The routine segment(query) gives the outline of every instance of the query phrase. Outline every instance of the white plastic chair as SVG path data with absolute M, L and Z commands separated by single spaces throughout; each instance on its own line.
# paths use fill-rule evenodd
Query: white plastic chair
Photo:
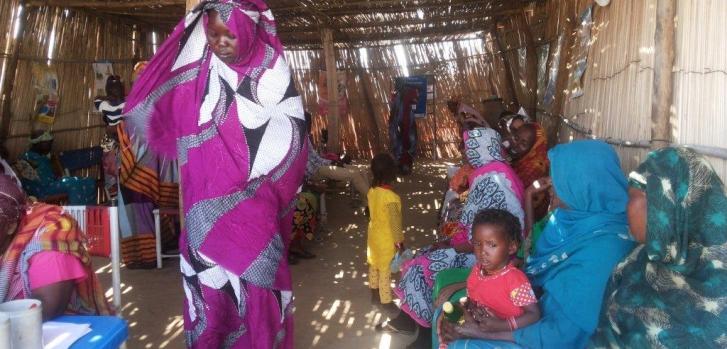
M 172 258 L 179 258 L 179 254 L 163 254 L 162 250 L 161 235 L 161 215 L 163 214 L 179 216 L 179 211 L 176 209 L 156 209 L 153 210 L 155 225 L 155 241 L 156 247 L 157 269 L 161 269 L 163 265 L 162 259 L 167 257 Z
M 111 252 L 109 258 L 111 259 L 112 273 L 113 306 L 119 311 L 121 306 L 121 285 L 120 266 L 121 262 L 120 253 L 120 239 L 118 215 L 118 207 L 102 207 L 108 210 L 110 241 L 110 248 Z M 88 223 L 86 217 L 87 206 L 63 206 L 64 211 L 73 217 L 78 223 L 84 234 L 87 232 Z

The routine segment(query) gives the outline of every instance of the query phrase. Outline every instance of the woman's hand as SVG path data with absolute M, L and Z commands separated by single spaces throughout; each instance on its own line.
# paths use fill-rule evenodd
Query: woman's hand
M 465 320 L 464 324 L 454 326 L 454 330 L 458 339 L 465 339 L 482 338 L 482 331 L 479 326 L 476 322 L 472 321 Z
M 546 192 L 552 187 L 552 181 L 550 177 L 544 177 L 535 181 L 531 186 L 526 189 L 526 194 L 530 195 L 534 195 Z
M 482 321 L 477 322 L 478 328 L 480 331 L 485 332 L 494 332 L 498 330 L 498 329 L 494 327 L 496 322 L 500 322 L 496 318 L 492 317 L 485 317 L 480 320 Z
M 459 339 L 464 339 L 459 333 L 456 328 L 458 326 L 445 319 L 444 315 L 439 317 L 440 330 L 441 338 L 444 343 L 450 343 Z

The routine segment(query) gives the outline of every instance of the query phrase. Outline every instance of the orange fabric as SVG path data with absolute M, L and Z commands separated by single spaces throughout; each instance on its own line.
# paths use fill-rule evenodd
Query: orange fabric
M 104 293 L 92 268 L 89 255 L 84 246 L 84 237 L 76 221 L 58 206 L 37 203 L 29 207 L 23 218 L 8 250 L 2 258 L 2 265 L 19 262 L 24 255 L 24 251 L 30 246 L 31 241 L 37 241 L 40 246 L 40 251 L 53 251 L 68 254 L 76 258 L 81 262 L 88 277 L 76 285 L 75 299 L 70 302 L 66 313 L 107 315 L 113 313 L 105 298 Z M 23 275 L 24 280 L 29 276 Z
M 469 176 L 474 170 L 471 165 L 466 164 L 460 168 L 455 174 L 450 181 L 449 185 L 451 190 L 455 191 L 456 193 L 461 194 L 467 190 L 469 186 Z
M 521 180 L 525 188 L 529 187 L 537 179 L 548 176 L 550 163 L 547 155 L 548 149 L 547 138 L 543 129 L 538 123 L 532 123 L 536 129 L 536 139 L 534 144 L 530 151 L 523 157 L 511 165 Z
M 152 199 L 155 204 L 161 207 L 178 207 L 179 203 L 178 190 L 178 183 L 160 182 L 156 171 L 140 164 L 135 161 L 135 155 L 128 135 L 123 125 L 118 128 L 119 148 L 119 155 L 121 159 L 121 164 L 120 179 L 122 184 L 129 189 L 142 194 Z

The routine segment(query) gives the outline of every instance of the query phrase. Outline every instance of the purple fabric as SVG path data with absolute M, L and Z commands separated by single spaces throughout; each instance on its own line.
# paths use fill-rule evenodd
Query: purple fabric
M 152 151 L 138 161 L 145 165 L 153 165 L 158 158 L 177 159 L 180 169 L 185 224 L 180 243 L 182 255 L 191 262 L 185 273 L 189 285 L 198 284 L 232 298 L 241 316 L 251 308 L 261 305 L 244 293 L 229 292 L 220 276 L 232 277 L 259 288 L 277 291 L 289 291 L 292 287 L 286 258 L 295 196 L 302 182 L 307 156 L 302 99 L 296 90 L 277 35 L 273 15 L 262 0 L 236 1 L 204 1 L 179 24 L 139 77 L 127 99 L 125 114 L 125 126 L 133 144 L 143 147 L 147 143 Z M 240 46 L 240 59 L 234 64 L 225 64 L 212 53 L 205 36 L 208 10 L 215 10 L 237 38 Z M 192 322 L 184 322 L 190 346 L 196 346 L 205 333 L 195 333 Z M 205 313 L 223 313 L 231 311 L 224 302 L 215 301 L 208 304 Z M 186 296 L 188 302 L 207 302 L 206 291 Z M 270 334 L 259 331 L 260 337 Z
M 261 349 L 282 348 L 293 348 L 293 307 L 291 302 L 292 296 L 290 291 L 281 291 L 258 287 L 239 278 L 231 278 L 226 281 L 222 290 L 206 285 L 204 279 L 210 278 L 215 272 L 216 267 L 212 267 L 208 271 L 193 276 L 185 271 L 184 285 L 186 294 L 184 318 L 186 340 L 189 348 L 235 348 L 240 349 L 257 348 Z M 205 263 L 204 261 L 194 260 L 183 254 L 182 264 L 188 266 L 192 264 Z M 242 294 L 245 298 L 245 302 L 241 308 L 231 293 Z

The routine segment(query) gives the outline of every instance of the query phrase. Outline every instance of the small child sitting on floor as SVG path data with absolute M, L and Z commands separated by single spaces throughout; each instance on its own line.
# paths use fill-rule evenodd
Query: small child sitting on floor
M 371 170 L 373 174 L 373 186 L 368 193 L 368 198 L 370 213 L 370 220 L 368 228 L 367 245 L 367 261 L 369 265 L 369 286 L 372 292 L 372 299 L 379 302 L 392 311 L 399 310 L 392 302 L 391 275 L 390 265 L 397 251 L 403 251 L 403 240 L 401 206 L 401 199 L 393 190 L 391 185 L 396 179 L 397 168 L 394 159 L 388 154 L 379 154 L 374 157 L 371 164 Z
M 468 278 L 466 284 L 468 299 L 464 307 L 465 324 L 457 325 L 445 320 L 439 322 L 440 347 L 446 347 L 446 343 L 459 339 L 463 339 L 461 327 L 473 328 L 487 338 L 489 333 L 493 335 L 491 339 L 498 339 L 496 333 L 509 332 L 536 322 L 540 317 L 540 312 L 535 295 L 525 274 L 510 263 L 511 257 L 518 249 L 521 227 L 517 218 L 507 211 L 498 209 L 487 209 L 477 213 L 472 226 L 472 243 L 477 261 Z M 441 292 L 437 301 L 439 306 L 455 292 L 463 287 L 464 283 L 447 286 Z

